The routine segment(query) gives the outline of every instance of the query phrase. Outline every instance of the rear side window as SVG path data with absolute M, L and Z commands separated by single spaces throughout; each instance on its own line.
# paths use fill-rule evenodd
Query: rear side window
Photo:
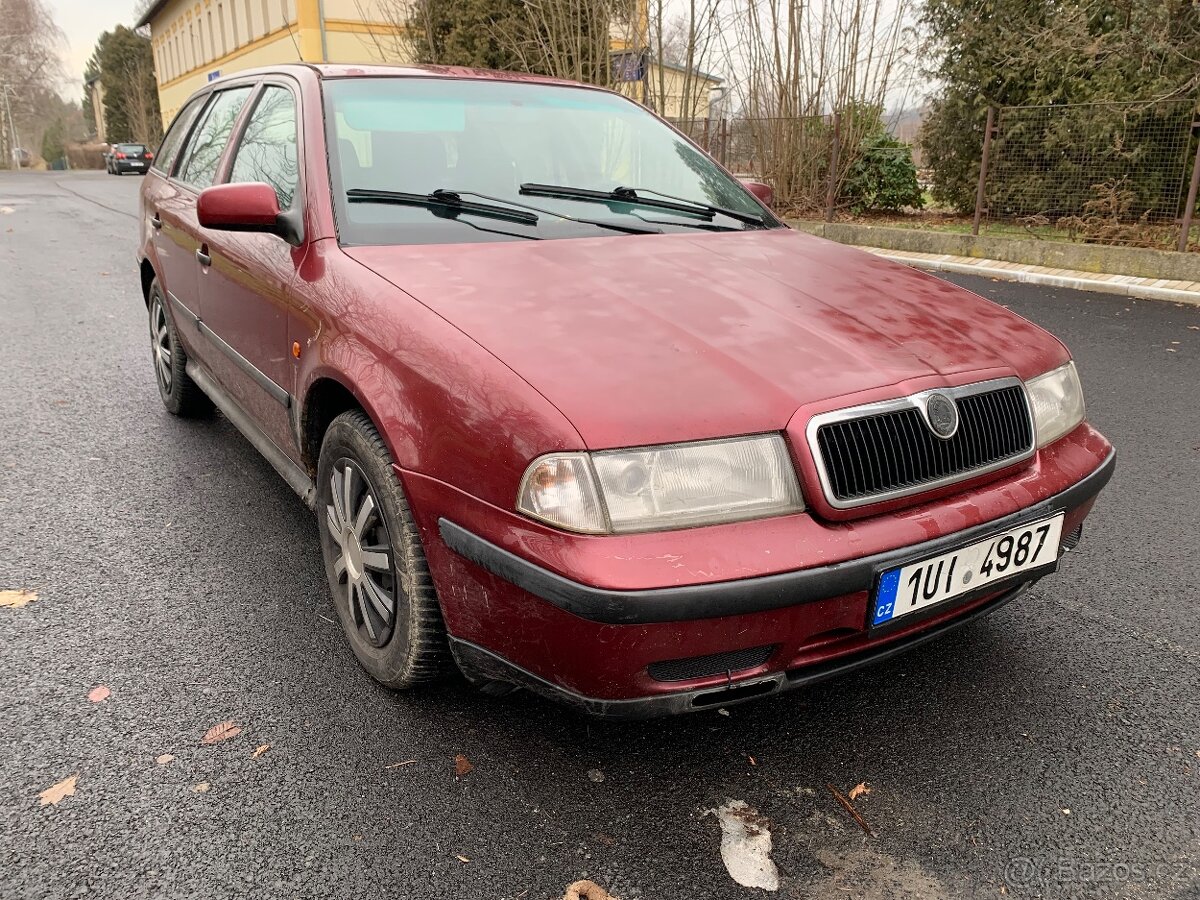
M 297 121 L 295 100 L 291 92 L 283 87 L 268 85 L 264 89 L 248 121 L 241 138 L 229 178 L 229 182 L 265 182 L 275 189 L 281 210 L 290 207 L 298 184 Z
M 152 168 L 165 173 L 170 173 L 178 150 L 192 123 L 207 97 L 202 95 L 191 100 L 175 118 L 155 155 L 154 162 Z
M 199 189 L 210 186 L 214 181 L 219 161 L 243 105 L 252 90 L 251 86 L 230 89 L 217 93 L 206 109 L 190 140 L 177 174 L 178 180 Z

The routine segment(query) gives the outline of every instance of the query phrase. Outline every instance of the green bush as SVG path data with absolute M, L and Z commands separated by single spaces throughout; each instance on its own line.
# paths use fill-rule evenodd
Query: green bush
M 56 120 L 45 130 L 42 141 L 41 154 L 48 164 L 52 164 L 65 156 L 65 145 L 66 137 L 64 123 L 60 120 Z
M 858 149 L 858 153 L 841 188 L 840 198 L 856 214 L 872 210 L 896 211 L 906 207 L 921 209 L 925 200 L 919 184 L 910 146 L 897 140 L 885 132 L 879 131 L 867 136 Z

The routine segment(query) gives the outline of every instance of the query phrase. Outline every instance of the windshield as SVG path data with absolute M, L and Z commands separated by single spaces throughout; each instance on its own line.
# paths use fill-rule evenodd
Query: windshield
M 352 244 L 439 243 L 605 236 L 628 237 L 631 232 L 672 232 L 704 228 L 736 229 L 778 225 L 746 190 L 702 152 L 634 102 L 603 91 L 563 86 L 482 80 L 382 77 L 327 80 L 324 84 L 331 175 L 341 241 Z M 490 221 L 437 206 L 374 202 L 360 195 L 349 202 L 345 192 L 364 190 L 425 195 L 437 190 L 461 192 L 539 212 L 536 224 Z M 631 187 L 652 198 L 664 193 L 703 207 L 717 207 L 742 216 L 741 220 L 718 210 L 707 216 L 615 198 L 602 200 L 522 192 L 521 185 L 553 185 L 606 193 Z M 622 231 L 597 226 L 598 221 L 628 228 Z
M 146 148 L 140 144 L 117 144 L 117 150 L 127 153 L 138 153 L 143 152 Z

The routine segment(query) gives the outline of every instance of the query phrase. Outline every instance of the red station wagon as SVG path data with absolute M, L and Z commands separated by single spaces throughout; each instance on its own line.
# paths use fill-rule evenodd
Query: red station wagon
M 781 692 L 887 657 L 997 609 L 1056 568 L 1115 466 L 1112 446 L 1087 423 L 1079 379 L 1065 346 L 1028 321 L 961 288 L 865 253 L 792 231 L 771 213 L 765 185 L 741 183 L 687 139 L 637 104 L 607 90 L 538 78 L 474 70 L 290 65 L 217 80 L 190 99 L 172 124 L 142 189 L 139 261 L 160 395 L 172 414 L 191 416 L 219 407 L 316 512 L 330 590 L 342 627 L 361 665 L 382 684 L 403 689 L 457 667 L 493 694 L 521 685 L 594 714 L 637 717 L 702 709 Z

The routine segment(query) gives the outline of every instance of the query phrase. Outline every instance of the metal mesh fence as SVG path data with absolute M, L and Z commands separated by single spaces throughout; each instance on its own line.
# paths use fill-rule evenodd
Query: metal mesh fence
M 994 128 L 984 150 L 982 199 L 973 210 L 934 210 L 942 225 L 960 230 L 970 226 L 988 232 L 1018 234 L 1043 239 L 1154 247 L 1200 249 L 1200 216 L 1187 215 L 1190 182 L 1200 171 L 1200 111 L 1193 100 L 1139 103 L 1009 107 L 994 110 Z M 858 212 L 855 164 L 870 152 L 879 159 L 910 158 L 911 145 L 869 146 L 865 143 L 872 120 L 864 117 L 827 115 L 784 119 L 735 117 L 674 120 L 675 125 L 730 170 L 771 184 L 780 212 L 803 217 L 824 214 L 826 219 Z M 1196 223 L 1185 240 L 1180 234 L 1195 216 Z M 930 172 L 918 175 L 922 189 L 928 186 Z M 917 225 L 921 214 L 908 210 Z
M 1188 100 L 1138 104 L 1099 104 L 1064 106 L 1007 107 L 998 110 L 986 175 L 984 223 L 987 231 L 1030 233 L 1038 237 L 1144 246 L 1175 246 L 1192 168 L 1194 102 Z

